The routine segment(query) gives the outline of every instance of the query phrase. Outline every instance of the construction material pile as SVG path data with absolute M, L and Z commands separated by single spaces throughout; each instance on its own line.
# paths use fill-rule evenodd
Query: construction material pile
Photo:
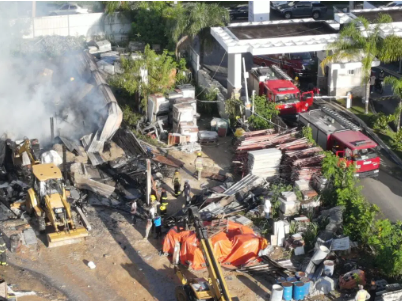
M 266 130 L 261 130 L 257 131 L 247 132 L 241 137 L 236 148 L 233 163 L 236 170 L 244 175 L 249 172 L 248 167 L 248 152 L 264 149 L 271 148 L 279 144 L 293 141 L 297 139 L 295 136 L 296 132 L 295 130 L 290 130 L 283 133 L 275 133 L 273 129 L 268 129 Z
M 321 154 L 322 150 L 320 147 L 314 147 L 306 138 L 302 138 L 291 142 L 280 145 L 278 145 L 278 148 L 283 151 L 283 161 L 281 167 L 281 177 L 289 181 L 294 182 L 300 180 L 305 180 L 310 181 L 313 174 L 321 174 L 321 163 L 325 155 Z
M 249 173 L 255 175 L 260 176 L 269 180 L 279 177 L 280 173 L 279 172 L 280 162 L 281 164 L 282 153 L 280 150 L 274 148 L 268 149 L 253 151 L 248 152 L 248 167 Z
M 263 130 L 250 132 L 246 132 L 240 140 L 235 152 L 235 156 L 233 162 L 235 169 L 243 175 L 249 173 L 271 180 L 280 177 L 292 182 L 303 179 L 309 181 L 314 174 L 321 175 L 321 162 L 325 155 L 321 154 L 322 148 L 314 146 L 305 138 L 297 138 L 298 132 L 294 129 L 281 133 L 274 133 L 274 130 Z

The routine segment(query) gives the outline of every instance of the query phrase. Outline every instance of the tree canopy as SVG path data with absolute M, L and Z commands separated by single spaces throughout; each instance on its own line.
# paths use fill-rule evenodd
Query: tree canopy
M 372 64 L 375 58 L 385 62 L 394 61 L 402 57 L 402 40 L 398 37 L 392 35 L 384 38 L 381 35 L 381 27 L 393 21 L 390 15 L 384 14 L 379 14 L 379 17 L 371 25 L 368 20 L 363 17 L 358 17 L 348 24 L 341 30 L 339 38 L 328 46 L 327 57 L 322 61 L 321 66 L 324 72 L 325 66 L 330 63 L 339 62 L 343 60 L 353 60 L 362 62 L 362 76 L 363 84 L 366 84 L 366 99 L 369 95 L 368 88 L 368 83 L 371 72 Z M 366 102 L 366 115 L 368 112 L 368 102 Z

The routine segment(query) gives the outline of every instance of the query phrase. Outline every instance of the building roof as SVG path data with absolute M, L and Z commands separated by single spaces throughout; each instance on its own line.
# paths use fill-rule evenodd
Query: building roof
M 291 82 L 288 80 L 276 79 L 278 80 L 269 80 L 265 82 L 265 83 L 269 89 L 275 92 L 275 94 L 283 94 L 298 93 L 299 91 L 297 87 Z
M 376 20 L 380 14 L 387 14 L 391 16 L 393 20 L 393 23 L 383 24 L 380 27 L 380 34 L 384 37 L 389 35 L 393 35 L 402 36 L 402 7 L 380 7 L 382 8 L 353 10 L 348 13 L 334 13 L 334 19 L 341 24 L 346 24 L 359 17 L 364 17 L 374 26 Z
M 316 21 L 310 17 L 306 19 L 299 19 L 272 21 L 256 22 L 232 23 L 225 27 L 215 27 L 211 28 L 211 33 L 224 49 L 229 53 L 242 53 L 249 52 L 253 55 L 259 55 L 283 53 L 305 52 L 326 50 L 328 44 L 336 40 L 340 24 L 334 21 Z
M 333 137 L 341 141 L 347 147 L 351 149 L 358 149 L 356 150 L 362 149 L 373 148 L 377 146 L 377 144 L 369 138 L 362 133 L 358 131 L 346 130 L 348 131 L 342 131 L 332 134 Z
M 307 21 L 300 23 L 291 23 L 255 25 L 233 26 L 229 26 L 228 28 L 239 40 L 256 39 L 262 39 L 283 37 L 287 37 L 291 36 L 298 37 L 308 35 L 314 35 L 333 34 L 338 32 L 327 23 L 328 22 L 322 21 Z
M 49 163 L 47 164 L 43 164 L 33 165 L 32 168 L 34 176 L 40 181 L 42 182 L 46 181 L 50 179 L 61 179 L 62 175 L 60 169 L 53 163 Z
M 369 22 L 374 24 L 375 22 L 378 18 L 380 14 L 386 14 L 390 15 L 393 21 L 396 22 L 402 22 L 402 8 L 392 8 L 388 9 L 384 8 L 379 9 L 367 10 L 356 10 L 351 12 L 357 17 L 362 17 L 366 18 Z

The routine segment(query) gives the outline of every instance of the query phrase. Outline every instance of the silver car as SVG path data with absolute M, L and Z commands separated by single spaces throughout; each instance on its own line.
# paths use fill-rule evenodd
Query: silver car
M 63 4 L 59 9 L 52 11 L 48 14 L 51 16 L 61 15 L 78 14 L 87 14 L 89 9 L 83 8 L 75 3 L 66 3 L 68 4 Z

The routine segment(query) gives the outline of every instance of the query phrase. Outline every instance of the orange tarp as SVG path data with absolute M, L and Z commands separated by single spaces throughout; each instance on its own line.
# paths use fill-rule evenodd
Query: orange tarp
M 258 254 L 259 250 L 264 249 L 267 245 L 267 241 L 261 237 L 257 236 L 251 228 L 229 221 L 227 225 L 228 227 L 228 232 L 221 232 L 215 235 L 211 239 L 211 243 L 217 260 L 227 267 L 234 267 L 244 265 L 253 260 L 258 258 Z M 175 226 L 167 234 L 163 243 L 163 251 L 172 254 L 174 249 L 174 245 L 176 241 L 181 242 L 180 261 L 183 265 L 190 265 L 192 269 L 197 270 L 205 268 L 205 262 L 203 254 L 199 246 L 199 242 L 194 232 L 183 231 L 178 234 Z M 210 223 L 203 223 L 207 225 Z
M 214 252 L 216 259 L 220 262 L 229 255 L 232 250 L 232 243 L 225 232 L 220 232 L 212 237 L 211 240 Z
M 182 243 L 192 232 L 190 231 L 185 231 L 177 232 L 177 227 L 174 227 L 169 230 L 164 239 L 163 244 L 163 248 L 162 248 L 164 253 L 168 253 L 172 255 L 174 251 L 174 247 L 176 242 Z
M 258 253 L 260 249 L 260 241 L 261 237 L 257 236 L 254 234 L 249 233 L 247 234 L 242 234 L 235 236 L 232 242 L 232 252 L 222 261 L 226 265 L 240 266 L 245 264 L 251 260 L 258 258 Z
M 184 265 L 191 265 L 191 268 L 195 270 L 199 270 L 205 268 L 205 262 L 203 254 L 200 248 L 199 247 L 199 242 L 197 238 L 195 233 L 193 233 L 185 239 L 181 246 L 180 255 L 180 262 Z

